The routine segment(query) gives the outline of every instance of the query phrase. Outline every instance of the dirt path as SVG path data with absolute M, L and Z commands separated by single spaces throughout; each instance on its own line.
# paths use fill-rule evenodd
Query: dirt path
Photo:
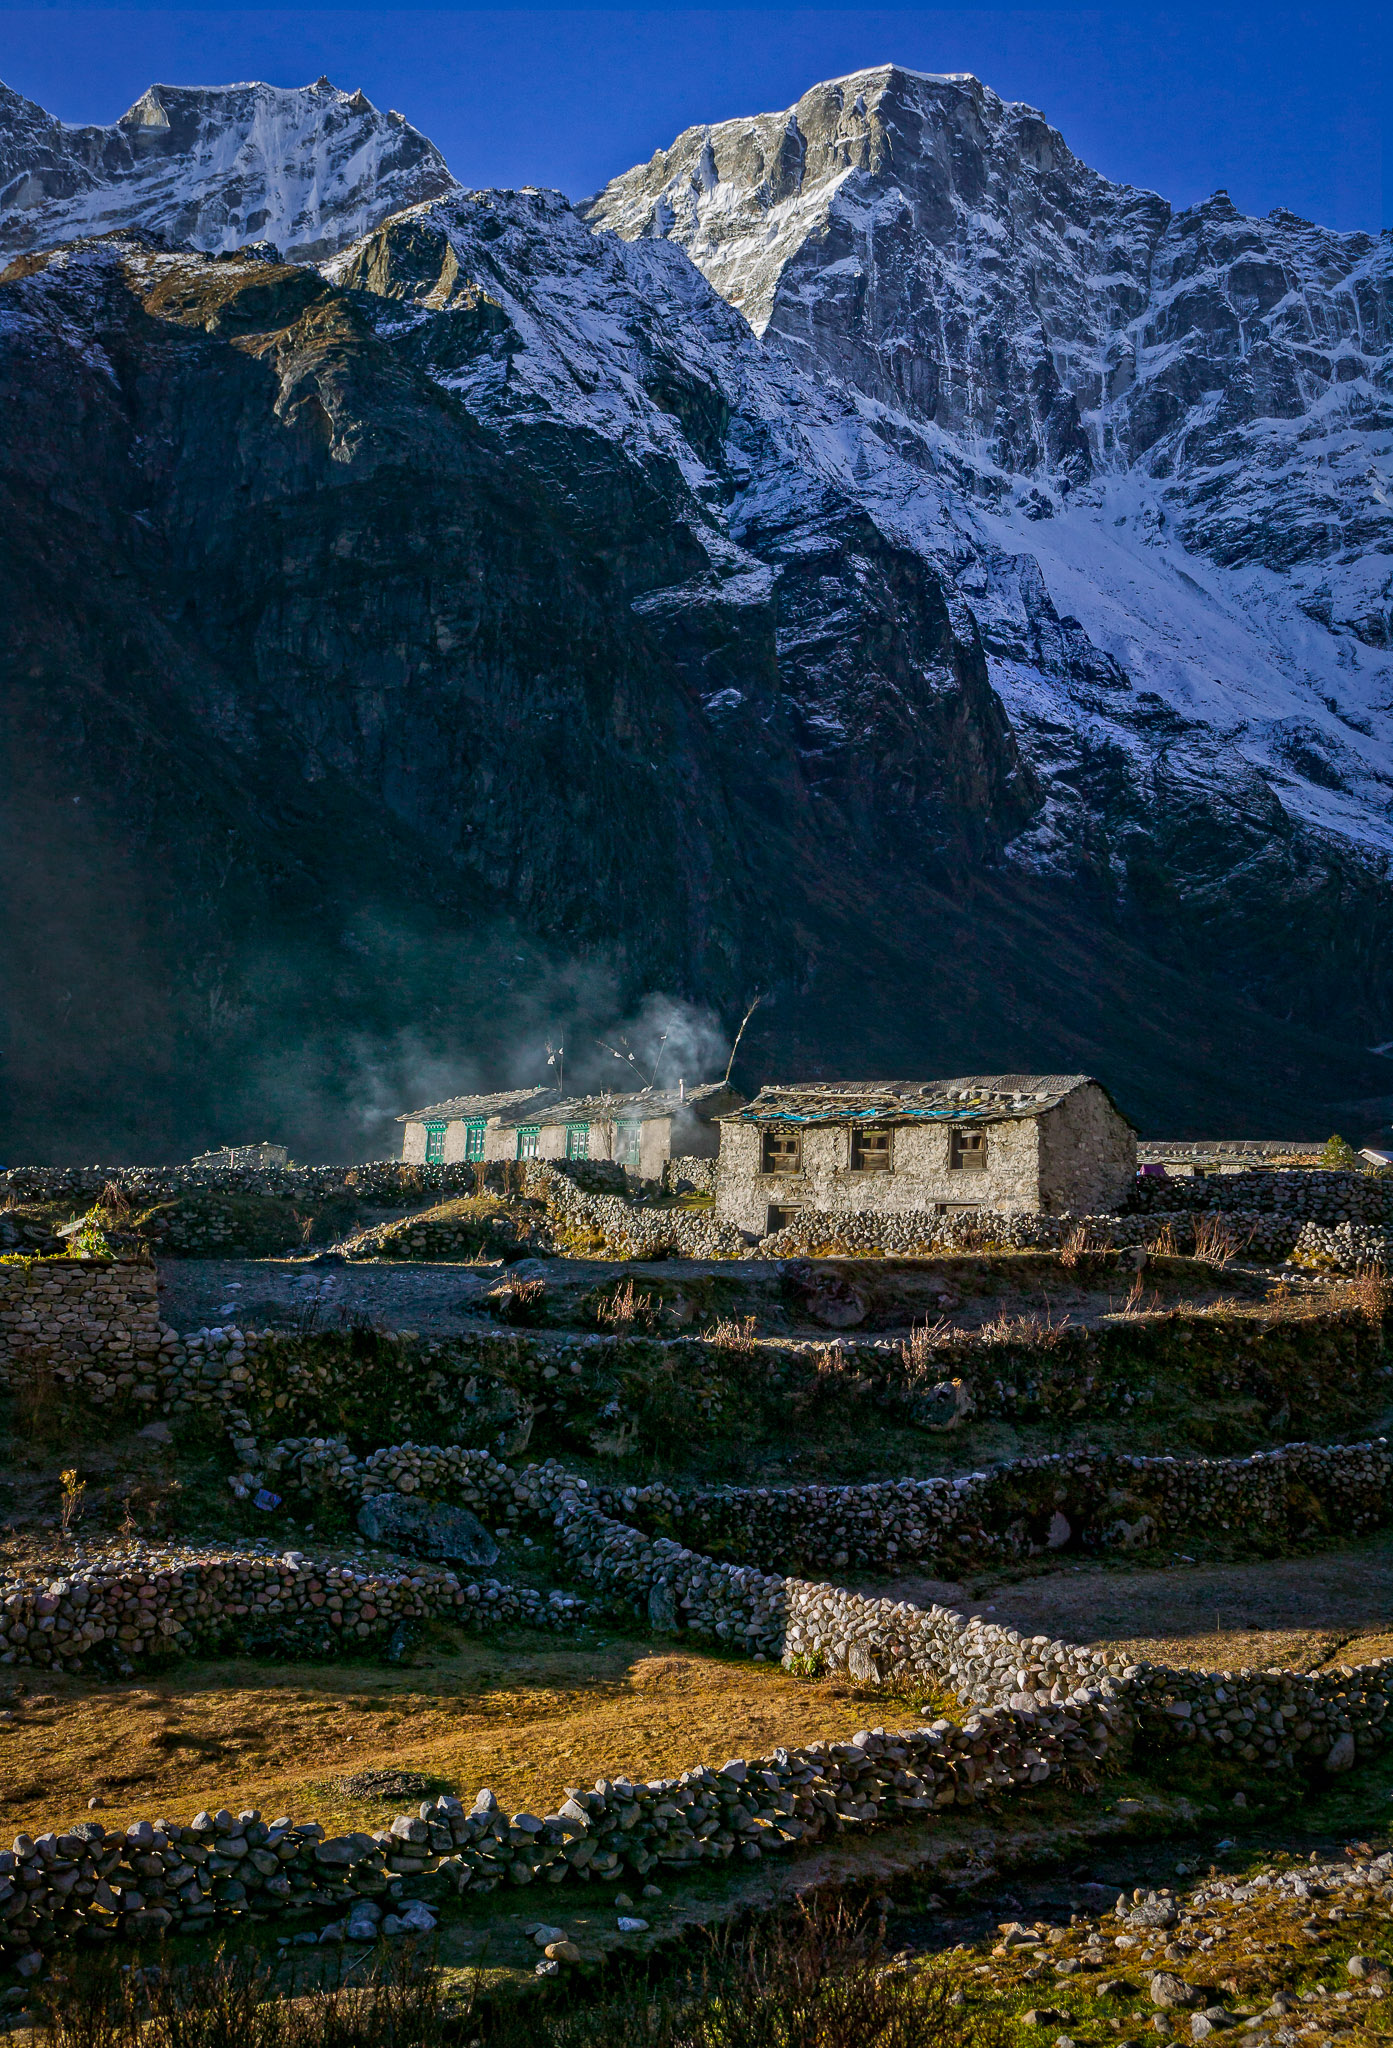
M 921 1577 L 859 1582 L 857 1589 L 924 1605 L 937 1601 L 1025 1631 L 1120 1648 L 1128 1657 L 1209 1669 L 1280 1666 L 1303 1669 L 1393 1655 L 1393 1534 L 1385 1533 L 1364 1543 L 1317 1556 L 1235 1565 L 1183 1565 L 1152 1569 L 1118 1566 L 1068 1566 L 998 1586 L 974 1599 L 968 1586 Z

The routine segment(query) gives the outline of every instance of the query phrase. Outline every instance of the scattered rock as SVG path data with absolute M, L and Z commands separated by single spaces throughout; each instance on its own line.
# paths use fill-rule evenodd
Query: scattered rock
M 1159 1971 L 1151 1977 L 1149 1991 L 1153 2004 L 1163 2009 L 1188 2008 L 1201 2004 L 1201 1993 L 1173 1972 Z
M 446 1562 L 486 1566 L 495 1563 L 500 1553 L 496 1542 L 476 1516 L 464 1508 L 384 1493 L 366 1498 L 357 1516 L 357 1527 L 371 1542 L 399 1546 Z
M 1332 1774 L 1345 1772 L 1353 1768 L 1356 1760 L 1356 1748 L 1354 1734 L 1347 1730 L 1340 1733 L 1332 1745 L 1325 1760 L 1325 1769 Z

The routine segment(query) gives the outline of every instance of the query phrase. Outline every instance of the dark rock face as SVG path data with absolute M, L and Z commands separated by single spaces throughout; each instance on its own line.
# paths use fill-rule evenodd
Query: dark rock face
M 1062 480 L 1083 475 L 1042 384 L 1011 433 L 1043 450 L 1017 517 L 985 512 L 987 470 L 961 442 L 763 341 L 667 240 L 596 234 L 556 194 L 458 193 L 387 219 L 315 271 L 251 254 L 208 257 L 127 235 L 20 258 L 0 285 L 0 594 L 15 773 L 0 795 L 0 937 L 9 969 L 7 1151 L 53 1156 L 192 1151 L 268 1109 L 303 1153 L 361 1150 L 360 1098 L 381 1095 L 402 1034 L 490 1070 L 564 1014 L 579 1037 L 655 987 L 738 1015 L 754 988 L 771 992 L 745 1042 L 752 1074 L 1094 1068 L 1133 1113 L 1160 1127 L 1284 1128 L 1381 1086 L 1361 1047 L 1388 1036 L 1387 881 L 1364 846 L 1299 814 L 1291 790 L 1368 812 L 1371 757 L 1308 695 L 1266 720 L 1262 751 L 1073 609 Z M 770 161 L 778 190 L 807 191 L 820 159 L 808 134 Z
M 372 1496 L 365 1500 L 357 1516 L 357 1527 L 372 1543 L 403 1547 L 411 1552 L 447 1562 L 487 1567 L 497 1561 L 499 1548 L 488 1530 L 469 1510 L 443 1503 L 418 1500 L 395 1493 Z

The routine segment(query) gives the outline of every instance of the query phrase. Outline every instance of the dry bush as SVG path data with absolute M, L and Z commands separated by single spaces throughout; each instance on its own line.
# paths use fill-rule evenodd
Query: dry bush
M 1079 1267 L 1090 1247 L 1087 1224 L 1078 1224 L 1072 1229 L 1061 1243 L 1059 1255 L 1061 1265 L 1071 1272 Z
M 885 1920 L 877 1909 L 840 1903 L 804 1904 L 732 1932 L 709 1934 L 695 1956 L 675 1968 L 658 1965 L 591 2002 L 571 2001 L 541 2010 L 495 2004 L 481 2036 L 486 2048 L 658 2048 L 1000 2048 L 1006 2037 L 1001 2021 L 970 2013 L 954 2003 L 956 1984 L 950 1969 L 937 1962 L 910 1969 L 885 1964 L 883 1944 Z
M 128 1229 L 132 1227 L 135 1212 L 125 1191 L 115 1181 L 109 1181 L 104 1186 L 98 1205 L 109 1225 L 117 1228 Z
M 756 1319 L 752 1314 L 742 1319 L 722 1318 L 702 1333 L 703 1340 L 725 1351 L 748 1355 L 753 1354 L 757 1348 Z
M 953 1326 L 946 1317 L 940 1317 L 936 1322 L 913 1325 L 908 1340 L 901 1340 L 898 1350 L 909 1384 L 914 1387 L 936 1375 L 935 1353 L 953 1334 Z
M 1012 1345 L 1049 1350 L 1057 1349 L 1064 1339 L 1065 1333 L 1073 1327 L 1070 1317 L 1066 1314 L 1057 1322 L 1047 1314 L 1043 1316 L 1031 1314 L 1011 1319 L 1004 1311 L 991 1321 L 981 1326 L 977 1334 L 978 1341 L 985 1345 Z
M 599 1296 L 594 1309 L 595 1321 L 600 1328 L 612 1328 L 617 1334 L 625 1334 L 637 1327 L 650 1330 L 656 1327 L 657 1317 L 654 1297 L 649 1293 L 637 1294 L 631 1275 L 609 1296 Z
M 87 1482 L 81 1479 L 76 1469 L 66 1469 L 61 1474 L 60 1530 L 65 1539 L 70 1535 L 75 1521 L 81 1517 L 83 1499 L 87 1488 Z
M 1194 1233 L 1195 1243 L 1194 1257 L 1202 1262 L 1222 1268 L 1226 1267 L 1243 1247 L 1244 1243 L 1222 1214 L 1202 1214 L 1196 1218 Z
M 1134 1278 L 1132 1285 L 1118 1312 L 1123 1316 L 1136 1317 L 1160 1307 L 1159 1297 L 1153 1289 L 1150 1303 L 1146 1298 L 1146 1293 L 1140 1272 Z
M 442 1997 L 438 1972 L 411 1943 L 378 1950 L 359 1985 L 341 1981 L 291 1998 L 293 1989 L 253 1949 L 219 1950 L 191 1963 L 120 1967 L 113 1958 L 64 1957 L 35 1992 L 35 2048 L 440 2048 L 458 2024 Z
M 1168 1221 L 1146 1241 L 1146 1248 L 1149 1254 L 1167 1257 L 1176 1257 L 1180 1255 L 1174 1223 Z
M 1347 1301 L 1361 1313 L 1375 1327 L 1380 1327 L 1393 1304 L 1393 1291 L 1382 1263 L 1374 1262 L 1360 1266 L 1343 1291 Z

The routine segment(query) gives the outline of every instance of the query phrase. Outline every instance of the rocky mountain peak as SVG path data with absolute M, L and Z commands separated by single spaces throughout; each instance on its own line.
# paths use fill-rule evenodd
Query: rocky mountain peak
M 217 254 L 263 240 L 302 261 L 317 261 L 358 238 L 397 210 L 454 189 L 455 182 L 434 146 L 398 114 L 377 110 L 360 90 L 348 94 L 323 77 L 305 88 L 283 89 L 257 82 L 202 89 L 154 84 L 115 122 L 102 127 L 67 124 L 0 84 L 0 259 L 93 234 L 132 229 Z

